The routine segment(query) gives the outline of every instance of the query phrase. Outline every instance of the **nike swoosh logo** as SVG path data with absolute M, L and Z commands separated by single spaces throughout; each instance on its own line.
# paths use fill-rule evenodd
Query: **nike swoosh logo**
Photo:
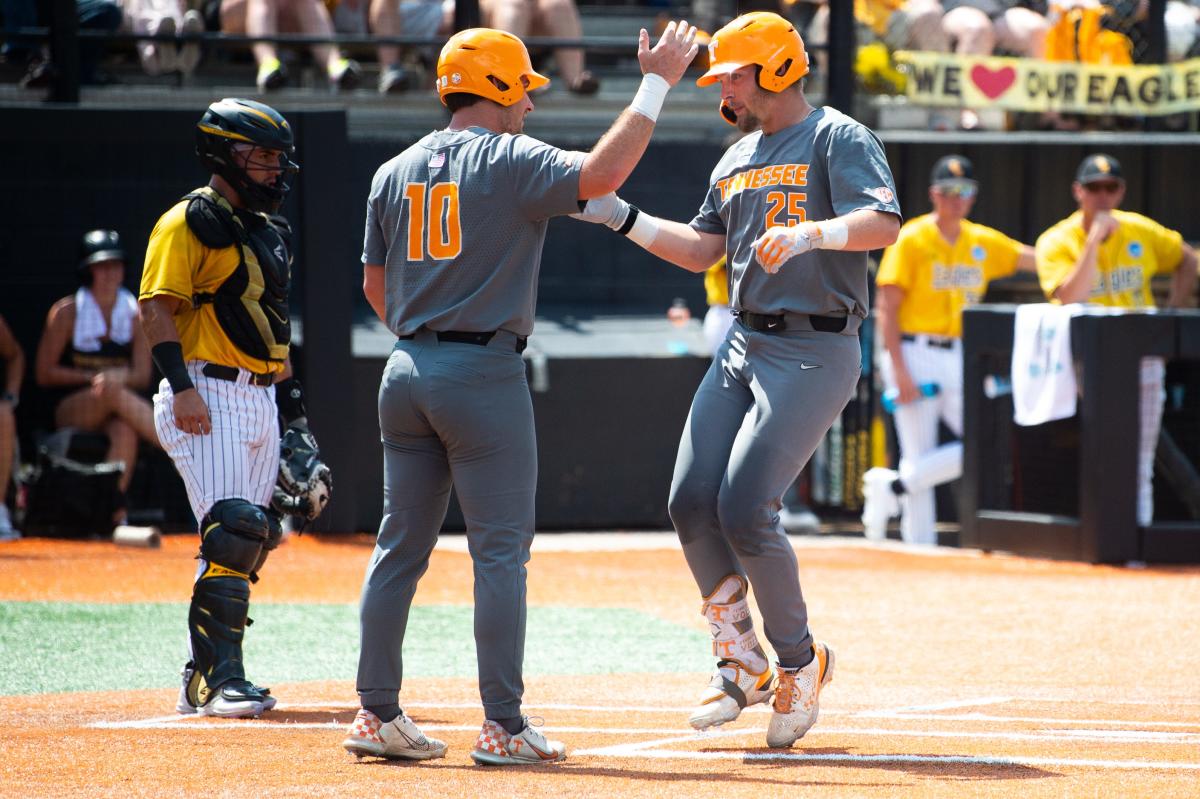
M 820 364 L 810 364 L 802 363 L 800 366 L 801 370 L 807 370 L 811 369 L 820 368 Z

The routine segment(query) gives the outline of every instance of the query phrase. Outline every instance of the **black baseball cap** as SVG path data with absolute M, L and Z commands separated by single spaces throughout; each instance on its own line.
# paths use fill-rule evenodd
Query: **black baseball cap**
M 121 244 L 120 236 L 115 230 L 97 229 L 86 233 L 81 242 L 79 266 L 84 268 L 97 263 L 113 260 L 125 261 L 126 257 Z
M 943 185 L 957 185 L 968 184 L 973 186 L 977 185 L 974 176 L 972 163 L 964 155 L 947 155 L 938 160 L 931 171 L 930 182 L 935 187 Z
M 1086 157 L 1079 165 L 1076 175 L 1076 181 L 1081 184 L 1086 184 L 1099 181 L 1123 181 L 1120 164 L 1117 160 L 1110 155 L 1098 153 Z

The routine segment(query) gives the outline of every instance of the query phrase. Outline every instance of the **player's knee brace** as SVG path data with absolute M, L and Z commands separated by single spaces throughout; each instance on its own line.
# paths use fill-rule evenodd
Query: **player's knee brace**
M 241 649 L 247 618 L 250 589 L 250 576 L 270 535 L 270 526 L 266 516 L 258 507 L 238 498 L 217 502 L 202 521 L 201 557 L 209 564 L 194 585 L 188 620 L 195 670 L 188 687 L 189 699 L 196 707 L 207 702 L 209 693 L 231 680 L 245 680 Z

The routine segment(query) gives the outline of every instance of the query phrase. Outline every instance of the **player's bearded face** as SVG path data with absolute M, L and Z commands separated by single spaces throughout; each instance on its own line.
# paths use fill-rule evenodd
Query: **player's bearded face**
M 736 116 L 736 127 L 745 134 L 758 129 L 761 125 L 761 107 L 768 93 L 759 87 L 755 75 L 755 67 L 751 65 L 731 71 L 720 78 L 723 101 Z
M 501 118 L 502 132 L 513 134 L 519 134 L 523 132 L 525 116 L 535 108 L 527 92 L 515 103 L 506 107 L 501 107 Z M 528 90 L 529 80 L 527 76 L 522 76 L 521 80 L 524 87 Z
M 278 183 L 283 173 L 285 164 L 287 159 L 282 151 L 264 148 L 253 145 L 238 144 L 233 147 L 234 155 L 242 160 L 242 165 L 250 179 L 261 185 L 273 186 Z

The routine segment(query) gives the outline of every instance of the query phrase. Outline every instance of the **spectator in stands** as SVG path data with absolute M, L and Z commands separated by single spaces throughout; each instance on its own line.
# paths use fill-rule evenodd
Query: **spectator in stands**
M 135 33 L 155 35 L 195 34 L 203 32 L 205 28 L 203 17 L 198 9 L 188 9 L 184 0 L 123 0 L 127 27 Z M 138 41 L 137 50 L 144 70 L 149 76 L 178 71 L 188 76 L 197 68 L 201 55 L 200 44 L 195 42 L 180 45 L 159 41 Z
M 273 36 L 280 33 L 294 33 L 328 37 L 334 33 L 330 15 L 321 0 L 220 0 L 220 28 L 225 33 L 255 36 Z M 361 68 L 356 62 L 345 57 L 337 47 L 325 44 L 310 46 L 315 61 L 324 67 L 331 88 L 335 90 L 351 90 L 359 84 L 361 77 Z M 287 71 L 278 56 L 277 46 L 271 42 L 258 42 L 251 46 L 258 66 L 256 82 L 260 93 L 281 89 L 287 82 Z
M 449 35 L 453 28 L 454 0 L 369 0 L 368 20 L 371 33 L 380 36 L 409 36 L 431 38 L 441 35 Z M 395 94 L 414 87 L 414 79 L 402 66 L 400 47 L 381 44 L 378 49 L 380 69 L 378 89 L 381 94 Z M 353 0 L 343 0 L 344 5 Z M 355 0 L 364 3 L 368 0 Z
M 24 353 L 4 320 L 0 316 L 0 357 L 5 363 L 3 388 L 0 394 L 0 542 L 20 539 L 20 533 L 12 525 L 6 501 L 15 459 L 16 433 L 14 412 L 17 405 L 25 364 Z
M 106 460 L 124 462 L 126 466 L 118 487 L 125 493 L 132 478 L 139 438 L 158 446 L 150 402 L 138 393 L 149 385 L 151 374 L 151 357 L 139 319 L 136 297 L 122 285 L 126 261 L 117 232 L 110 230 L 95 230 L 84 235 L 78 269 L 81 286 L 75 293 L 59 300 L 51 307 L 36 355 L 35 374 L 38 386 L 65 390 L 55 409 L 55 426 L 102 432 L 110 439 Z
M 1048 25 L 1045 0 L 855 0 L 855 19 L 884 42 L 890 50 L 952 51 L 960 55 L 987 56 L 999 49 L 1019 56 L 1039 58 L 1044 54 Z M 809 39 L 814 45 L 827 43 L 828 7 L 826 2 L 814 18 Z M 971 129 L 979 125 L 978 115 L 969 109 L 960 111 L 958 124 L 960 128 Z M 944 128 L 952 125 L 941 115 L 934 115 L 933 127 Z
M 583 34 L 579 15 L 574 0 L 479 0 L 484 26 L 508 31 L 523 39 L 530 35 L 536 35 L 578 40 Z M 599 90 L 599 82 L 585 67 L 583 50 L 576 48 L 555 48 L 554 53 L 557 70 L 570 92 L 582 95 L 593 95 Z
M 118 4 L 109 0 L 76 0 L 78 25 L 81 30 L 118 31 L 123 19 L 123 12 Z M 80 80 L 83 85 L 97 85 L 111 82 L 111 77 L 99 70 L 99 63 L 105 51 L 106 42 L 80 38 L 79 47 L 79 60 Z M 29 68 L 19 84 L 24 88 L 46 88 L 54 81 L 55 70 L 47 51 L 45 47 L 31 60 Z M 6 30 L 10 25 L 17 27 L 37 24 L 37 0 L 4 0 L 4 11 Z

